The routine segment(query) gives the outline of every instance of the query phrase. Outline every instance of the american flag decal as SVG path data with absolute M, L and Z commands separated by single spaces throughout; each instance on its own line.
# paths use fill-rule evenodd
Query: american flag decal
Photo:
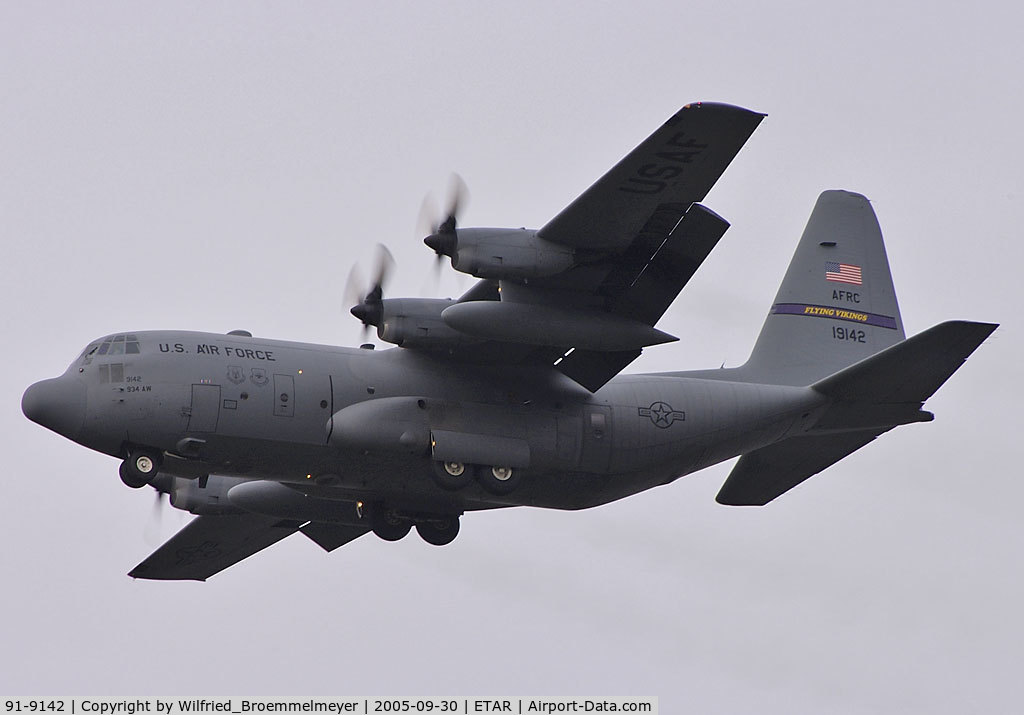
M 858 285 L 862 285 L 862 272 L 861 267 L 854 265 L 829 261 L 825 262 L 825 276 L 827 280 L 831 281 Z

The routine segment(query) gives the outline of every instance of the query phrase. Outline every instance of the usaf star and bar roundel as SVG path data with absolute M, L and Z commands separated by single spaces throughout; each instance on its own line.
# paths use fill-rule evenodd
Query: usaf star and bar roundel
M 642 407 L 638 408 L 638 414 L 642 417 L 648 417 L 655 426 L 662 429 L 669 428 L 675 421 L 686 421 L 685 412 L 681 411 L 675 410 L 668 404 L 661 401 L 653 402 L 649 407 Z

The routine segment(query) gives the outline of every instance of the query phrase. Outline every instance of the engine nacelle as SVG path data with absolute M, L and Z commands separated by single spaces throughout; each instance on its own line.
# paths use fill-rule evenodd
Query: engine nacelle
M 442 311 L 456 302 L 452 300 L 442 299 L 415 299 L 398 298 L 382 300 L 382 319 L 376 333 L 381 340 L 404 347 L 430 349 L 448 349 L 479 342 L 480 340 L 455 330 L 447 325 L 441 316 Z
M 451 264 L 455 270 L 482 278 L 494 279 L 519 280 L 548 277 L 562 272 L 574 266 L 574 254 L 573 249 L 546 241 L 538 236 L 536 230 L 518 229 L 490 229 L 469 228 L 458 230 L 455 244 L 451 254 Z
M 187 479 L 175 476 L 169 494 L 171 506 L 198 515 L 222 515 L 244 513 L 241 509 L 231 503 L 227 495 L 231 488 L 246 481 L 246 479 L 214 475 L 194 479 Z

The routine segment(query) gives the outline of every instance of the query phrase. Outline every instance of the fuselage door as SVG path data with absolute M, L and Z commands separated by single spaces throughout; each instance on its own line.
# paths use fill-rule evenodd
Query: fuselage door
M 192 384 L 192 400 L 187 430 L 193 432 L 215 432 L 218 424 L 221 399 L 221 389 L 220 385 L 202 384 Z

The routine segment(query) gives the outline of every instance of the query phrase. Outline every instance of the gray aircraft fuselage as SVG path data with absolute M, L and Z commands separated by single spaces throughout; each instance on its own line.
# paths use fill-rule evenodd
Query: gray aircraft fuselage
M 754 384 L 662 374 L 619 376 L 593 395 L 549 367 L 519 368 L 460 365 L 406 349 L 355 349 L 198 332 L 156 331 L 133 333 L 138 353 L 82 356 L 62 376 L 32 385 L 24 398 L 26 415 L 90 449 L 121 458 L 137 445 L 167 454 L 160 471 L 190 478 L 210 474 L 296 483 L 310 488 L 329 487 L 335 498 L 382 501 L 390 506 L 446 513 L 515 505 L 568 509 L 587 508 L 633 494 L 809 429 L 826 399 L 811 388 Z M 473 441 L 486 454 L 490 443 L 511 443 L 528 462 L 523 483 L 510 495 L 493 495 L 474 483 L 454 493 L 440 489 L 431 478 L 431 448 L 420 439 L 403 440 L 402 422 L 410 413 L 428 429 L 432 443 L 441 435 Z M 387 433 L 386 425 L 399 424 L 395 434 Z
M 715 500 L 734 507 L 766 504 L 896 427 L 934 418 L 922 405 L 996 329 L 996 324 L 949 320 L 907 339 L 878 219 L 865 195 L 836 188 L 820 193 L 748 360 L 737 369 L 622 375 L 645 348 L 678 339 L 655 327 L 725 234 L 729 222 L 701 203 L 765 115 L 724 103 L 698 102 L 685 105 L 553 218 L 536 230 L 462 227 L 457 216 L 463 192 L 456 181 L 446 218 L 433 221 L 424 245 L 478 282 L 458 300 L 384 297 L 391 256 L 382 247 L 374 280 L 350 312 L 383 341 L 399 347 L 379 351 L 266 340 L 242 331 L 220 334 L 174 331 L 124 333 L 95 341 L 61 377 L 32 384 L 22 398 L 26 417 L 94 450 L 120 458 L 119 477 L 128 486 L 169 494 L 171 505 L 198 515 L 128 574 L 141 579 L 204 580 L 298 531 L 328 552 L 371 532 L 387 542 L 402 539 L 414 528 L 426 543 L 443 547 L 457 537 L 463 512 L 511 506 L 581 509 L 617 500 L 740 455 Z

